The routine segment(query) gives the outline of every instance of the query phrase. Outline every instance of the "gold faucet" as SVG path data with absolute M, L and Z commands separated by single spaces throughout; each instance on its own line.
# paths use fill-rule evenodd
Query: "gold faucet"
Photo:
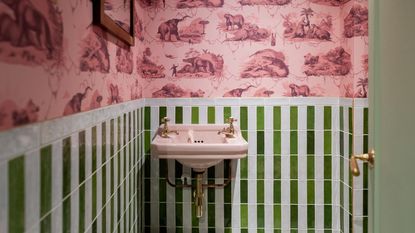
M 234 138 L 235 136 L 235 129 L 233 123 L 237 121 L 238 120 L 232 117 L 229 117 L 227 121 L 229 123 L 229 127 L 225 128 L 224 128 L 217 133 L 219 134 L 223 134 L 227 137 L 230 138 Z
M 161 122 L 164 124 L 161 134 L 161 137 L 166 138 L 168 138 L 170 133 L 176 133 L 174 134 L 179 135 L 178 131 L 176 130 L 169 130 L 168 126 L 168 122 L 171 120 L 167 117 L 163 117 Z

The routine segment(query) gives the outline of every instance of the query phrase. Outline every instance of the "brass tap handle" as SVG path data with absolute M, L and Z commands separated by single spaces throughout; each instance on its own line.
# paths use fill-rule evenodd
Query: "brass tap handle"
M 237 119 L 233 117 L 229 117 L 227 121 L 228 121 L 228 123 L 232 125 L 234 123 L 232 122 L 237 122 Z
M 360 170 L 358 165 L 357 160 L 360 160 L 366 162 L 372 167 L 374 166 L 375 152 L 373 149 L 368 153 L 366 154 L 356 155 L 352 155 L 350 159 L 350 169 L 354 177 L 355 176 L 359 176 L 360 174 Z
M 161 120 L 162 123 L 166 125 L 168 121 L 169 123 L 170 119 L 167 117 L 163 117 Z
M 174 130 L 169 130 L 168 126 L 168 122 L 171 120 L 167 117 L 163 117 L 161 120 L 161 121 L 164 125 L 161 133 L 161 136 L 165 138 L 169 137 L 168 134 L 171 133 L 175 133 L 177 135 L 179 134 L 178 131 Z

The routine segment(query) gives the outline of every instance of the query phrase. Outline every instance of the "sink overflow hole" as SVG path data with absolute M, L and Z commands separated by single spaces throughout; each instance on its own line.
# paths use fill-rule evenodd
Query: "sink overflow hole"
M 202 140 L 194 140 L 194 143 L 204 143 L 204 141 Z

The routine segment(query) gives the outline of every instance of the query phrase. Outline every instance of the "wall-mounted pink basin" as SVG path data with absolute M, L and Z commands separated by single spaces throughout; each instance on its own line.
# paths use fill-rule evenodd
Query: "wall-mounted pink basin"
M 168 129 L 172 131 L 176 130 L 179 134 L 173 133 L 169 133 L 167 138 L 161 137 L 162 127 L 161 125 L 151 144 L 151 153 L 154 158 L 165 159 L 174 159 L 184 165 L 192 168 L 196 171 L 202 172 L 206 169 L 219 163 L 225 159 L 239 159 L 247 156 L 248 144 L 242 135 L 238 127 L 235 126 L 235 131 L 234 138 L 225 137 L 225 134 L 218 134 L 219 131 L 229 126 L 224 124 L 209 124 L 204 125 L 182 124 L 179 125 L 171 124 Z

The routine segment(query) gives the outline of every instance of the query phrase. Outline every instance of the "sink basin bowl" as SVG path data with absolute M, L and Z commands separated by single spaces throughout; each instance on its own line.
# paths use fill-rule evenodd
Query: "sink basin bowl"
M 239 159 L 246 156 L 248 149 L 248 144 L 242 135 L 238 127 L 235 126 L 235 138 L 229 138 L 222 134 L 218 134 L 219 131 L 229 126 L 224 124 L 209 124 L 204 125 L 182 124 L 172 124 L 168 126 L 171 131 L 175 130 L 179 133 L 169 133 L 167 138 L 161 137 L 162 126 L 160 126 L 151 144 L 151 153 L 154 158 L 163 159 L 174 159 L 184 165 L 192 168 L 196 171 L 202 172 L 206 169 L 219 163 L 225 159 Z

